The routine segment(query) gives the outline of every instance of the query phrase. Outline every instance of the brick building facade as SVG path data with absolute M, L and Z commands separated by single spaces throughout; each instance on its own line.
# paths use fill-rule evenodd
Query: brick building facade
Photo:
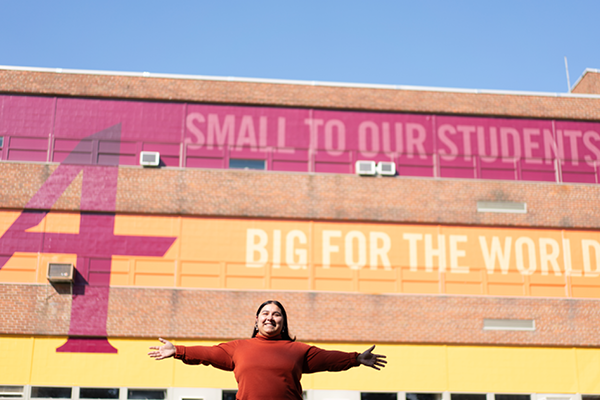
M 596 332 L 600 317 L 600 215 L 599 210 L 600 72 L 588 69 L 569 94 L 503 92 L 212 78 L 13 68 L 0 68 L 0 156 L 0 342 L 6 353 L 0 388 L 23 398 L 47 398 L 69 387 L 69 398 L 82 398 L 86 388 L 119 389 L 119 398 L 224 398 L 236 387 L 231 377 L 197 370 L 166 362 L 159 367 L 169 378 L 159 377 L 140 351 L 160 335 L 184 343 L 206 344 L 249 336 L 256 306 L 268 298 L 277 298 L 287 306 L 292 331 L 301 341 L 356 351 L 373 342 L 389 353 L 390 367 L 376 375 L 360 372 L 303 379 L 308 399 L 357 398 L 463 399 L 504 395 L 582 399 L 599 395 L 600 341 Z M 354 175 L 355 161 L 396 162 L 399 172 L 395 177 Z M 48 284 L 46 269 L 51 262 L 72 263 L 78 271 L 73 284 Z M 164 162 L 160 168 L 142 168 L 138 163 L 140 151 L 159 151 Z M 229 169 L 233 160 L 260 160 L 265 170 Z M 145 372 L 143 378 L 131 372 L 116 372 L 123 363 Z M 502 206 L 525 205 L 524 212 L 509 212 Z M 481 204 L 492 204 L 500 209 L 485 212 Z M 489 143 L 498 134 L 496 154 Z M 18 354 L 28 355 L 28 361 L 14 361 Z M 306 135 L 308 144 L 292 141 Z

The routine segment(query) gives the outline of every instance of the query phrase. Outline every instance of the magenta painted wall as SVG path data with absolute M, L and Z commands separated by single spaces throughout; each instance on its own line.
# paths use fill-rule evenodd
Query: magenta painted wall
M 160 151 L 162 164 L 168 167 L 227 168 L 230 158 L 266 160 L 267 170 L 313 172 L 353 173 L 356 160 L 394 161 L 400 176 L 448 177 L 597 183 L 599 178 L 600 150 L 600 123 L 542 120 L 360 112 L 155 102 L 16 96 L 0 96 L 0 136 L 4 136 L 4 145 L 0 153 L 1 160 L 61 162 L 70 154 L 70 163 L 110 165 L 137 165 L 140 151 Z M 105 139 L 83 139 L 95 133 L 117 125 L 121 126 L 121 142 Z

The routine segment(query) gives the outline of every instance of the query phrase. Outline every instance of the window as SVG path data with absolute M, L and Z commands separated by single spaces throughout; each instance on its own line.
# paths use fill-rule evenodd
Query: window
M 237 390 L 223 390 L 222 395 L 222 400 L 236 400 L 236 398 Z
M 531 400 L 531 395 L 521 394 L 495 394 L 495 400 Z
M 260 160 L 238 159 L 233 159 L 233 158 L 229 160 L 229 169 L 246 169 L 261 170 L 265 170 L 265 160 Z
M 0 386 L 0 399 L 6 399 L 23 398 L 24 396 L 24 387 L 22 386 Z
M 0 136 L 0 148 L 1 148 L 3 147 L 4 137 Z
M 31 398 L 71 398 L 72 387 L 31 387 Z
M 451 394 L 451 400 L 486 400 L 486 394 L 453 394 L 455 393 Z
M 129 389 L 127 399 L 134 400 L 162 400 L 166 399 L 166 389 L 148 389 L 150 390 L 142 389 Z
M 384 393 L 370 392 L 372 393 L 367 392 L 363 392 L 362 394 L 361 392 L 361 400 L 397 400 L 397 393 Z
M 441 400 L 442 398 L 442 394 L 440 393 L 406 393 L 406 400 Z
M 119 399 L 119 388 L 80 388 L 80 398 L 85 399 Z

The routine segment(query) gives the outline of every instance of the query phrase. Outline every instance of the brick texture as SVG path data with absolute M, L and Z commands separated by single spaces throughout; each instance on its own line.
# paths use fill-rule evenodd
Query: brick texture
M 69 329 L 71 306 L 71 296 L 62 294 L 49 285 L 0 284 L 0 329 L 2 334 L 65 335 Z
M 471 115 L 484 116 L 505 116 L 531 118 L 548 118 L 600 121 L 600 98 L 543 95 L 475 93 L 427 90 L 407 90 L 315 85 L 283 84 L 252 82 L 231 82 L 227 81 L 85 74 L 8 70 L 0 70 L 0 93 L 107 98 L 183 101 L 203 103 L 320 108 L 351 110 Z M 581 87 L 582 93 L 590 93 L 587 83 Z
M 572 90 L 573 93 L 584 94 L 600 94 L 600 71 L 592 71 L 588 70 L 577 84 Z
M 407 223 L 594 229 L 600 227 L 600 185 L 480 180 L 405 178 L 370 178 L 351 175 L 293 173 L 234 170 L 170 169 L 144 169 L 140 167 L 120 167 L 116 212 L 125 213 L 232 217 L 364 221 Z M 0 163 L 0 209 L 23 209 L 57 165 L 12 163 Z M 477 213 L 476 201 L 502 201 L 527 202 L 528 214 Z M 80 211 L 81 175 L 73 182 L 52 208 L 53 210 Z
M 288 311 L 291 332 L 300 340 L 320 342 L 411 343 L 600 347 L 600 338 L 597 334 L 597 327 L 600 323 L 600 300 L 531 298 L 508 298 L 465 296 L 395 295 L 376 295 L 333 293 L 163 289 L 111 287 L 107 327 L 109 337 L 155 338 L 159 336 L 175 339 L 230 339 L 250 337 L 256 309 L 265 299 L 279 299 Z M 71 296 L 57 293 L 50 285 L 12 285 L 0 285 L 0 334 L 66 335 L 68 331 L 69 305 Z M 483 318 L 500 319 L 534 319 L 536 331 L 483 331 Z

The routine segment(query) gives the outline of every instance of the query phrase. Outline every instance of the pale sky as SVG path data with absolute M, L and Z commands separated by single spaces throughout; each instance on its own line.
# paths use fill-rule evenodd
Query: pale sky
M 172 0 L 168 2 L 151 0 L 95 1 L 0 0 L 0 65 L 17 66 L 224 76 L 236 77 L 404 85 L 452 88 L 555 92 L 568 92 L 564 56 L 568 58 L 571 86 L 587 68 L 600 69 L 600 45 L 598 23 L 600 0 L 542 1 L 354 1 L 350 0 L 286 2 L 280 1 L 196 1 Z

